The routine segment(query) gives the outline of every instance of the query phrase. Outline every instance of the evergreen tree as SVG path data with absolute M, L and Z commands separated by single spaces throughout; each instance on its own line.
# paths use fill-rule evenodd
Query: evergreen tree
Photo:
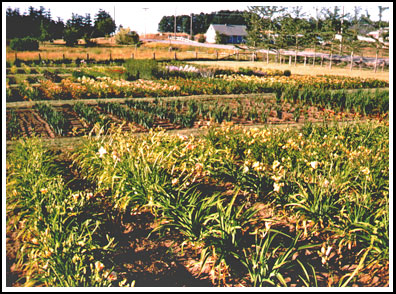
M 95 28 L 94 35 L 96 37 L 106 37 L 115 32 L 116 30 L 116 26 L 115 22 L 110 15 L 110 14 L 105 11 L 101 9 L 100 9 L 98 13 L 95 15 L 95 19 L 94 28 Z

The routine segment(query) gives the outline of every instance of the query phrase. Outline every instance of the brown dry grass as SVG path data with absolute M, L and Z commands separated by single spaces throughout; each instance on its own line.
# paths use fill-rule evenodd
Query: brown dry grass
M 214 66 L 233 68 L 245 67 L 256 68 L 265 70 L 266 69 L 290 70 L 292 74 L 309 75 L 321 75 L 325 74 L 332 75 L 339 75 L 353 77 L 369 78 L 373 78 L 381 80 L 389 81 L 389 71 L 382 72 L 380 68 L 375 74 L 374 70 L 365 69 L 365 70 L 354 69 L 350 72 L 349 66 L 345 68 L 332 67 L 330 70 L 328 66 L 321 67 L 320 65 L 314 67 L 311 65 L 304 66 L 304 65 L 291 66 L 287 64 L 268 63 L 258 61 L 254 62 L 244 61 L 193 61 L 190 63 Z
M 153 58 L 155 53 L 155 59 L 174 59 L 176 54 L 177 59 L 191 59 L 196 57 L 195 52 L 199 52 L 199 58 L 207 58 L 216 59 L 216 49 L 210 48 L 196 47 L 185 45 L 181 45 L 157 43 L 147 43 L 135 49 L 135 46 L 117 45 L 86 48 L 82 45 L 79 45 L 75 47 L 67 47 L 62 44 L 56 43 L 58 44 L 47 44 L 40 47 L 40 51 L 33 51 L 17 52 L 17 58 L 23 60 L 36 60 L 40 58 L 47 60 L 59 60 L 65 58 L 70 59 L 74 59 L 78 58 L 85 59 L 88 57 L 91 59 L 100 60 L 106 60 L 110 59 L 110 53 L 112 59 L 127 59 L 132 57 L 138 59 Z M 6 57 L 7 61 L 15 61 L 15 52 L 7 48 Z M 169 47 L 176 48 L 176 51 L 170 51 Z M 228 50 L 221 50 L 221 52 L 225 52 Z

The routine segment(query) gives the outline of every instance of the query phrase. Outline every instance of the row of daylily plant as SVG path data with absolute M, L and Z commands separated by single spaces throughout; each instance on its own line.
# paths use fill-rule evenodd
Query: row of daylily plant
M 319 242 L 309 243 L 308 247 L 318 248 L 310 259 L 320 258 L 322 266 L 316 271 L 324 271 L 331 275 L 336 275 L 334 264 L 345 262 L 344 256 L 349 256 L 350 265 L 358 264 L 357 269 L 337 278 L 339 286 L 348 285 L 357 278 L 359 272 L 387 264 L 389 256 L 389 130 L 386 123 L 373 122 L 368 123 L 317 127 L 308 124 L 301 130 L 254 129 L 248 130 L 227 126 L 210 129 L 207 136 L 196 138 L 152 132 L 138 140 L 119 131 L 108 137 L 97 136 L 88 140 L 75 154 L 75 162 L 82 170 L 85 178 L 98 184 L 99 191 L 107 191 L 115 209 L 128 213 L 135 210 L 150 209 L 156 217 L 162 219 L 159 231 L 174 230 L 182 234 L 185 246 L 202 250 L 202 266 L 208 263 L 218 275 L 216 279 L 217 283 L 225 283 L 227 274 L 235 275 L 238 265 L 244 267 L 247 281 L 253 285 L 286 285 L 284 273 L 292 267 L 302 267 L 307 276 L 291 277 L 293 283 L 309 286 L 316 285 L 315 268 L 291 255 L 306 254 L 299 241 L 315 238 Z M 293 236 L 286 237 L 291 241 L 274 250 L 272 226 L 278 225 L 280 215 L 288 215 L 289 222 L 295 229 Z M 223 181 L 232 183 L 234 191 L 232 199 L 217 193 L 201 195 L 202 184 L 217 185 Z M 255 204 L 260 202 L 269 205 L 275 214 L 269 219 L 257 219 Z
M 12 88 L 7 85 L 7 101 L 25 100 L 68 99 L 102 98 L 123 97 L 152 97 L 175 96 L 210 94 L 238 94 L 247 93 L 270 92 L 278 91 L 290 86 L 301 89 L 303 88 L 332 89 L 352 89 L 369 88 L 388 87 L 389 83 L 383 81 L 372 79 L 364 79 L 348 77 L 332 76 L 272 76 L 266 77 L 235 75 L 219 75 L 214 78 L 191 78 L 171 77 L 165 80 L 161 79 L 153 81 L 140 79 L 136 81 L 128 81 L 121 79 L 115 80 L 109 77 L 104 77 L 90 78 L 85 76 L 69 79 L 64 79 L 59 83 L 55 83 L 49 80 L 42 81 L 38 87 L 32 87 L 27 81 L 19 85 L 19 88 Z
M 17 283 L 22 286 L 71 287 L 95 286 L 102 287 L 114 285 L 126 285 L 126 280 L 121 280 L 113 270 L 114 266 L 109 259 L 108 253 L 115 247 L 114 239 L 105 233 L 101 228 L 109 216 L 103 213 L 103 204 L 100 199 L 95 197 L 93 190 L 71 190 L 65 182 L 62 176 L 64 167 L 56 164 L 56 155 L 45 147 L 40 139 L 35 137 L 27 139 L 22 139 L 15 145 L 15 149 L 7 156 L 7 233 L 11 234 L 15 232 L 14 242 L 18 246 L 16 260 L 16 270 L 22 274 Z

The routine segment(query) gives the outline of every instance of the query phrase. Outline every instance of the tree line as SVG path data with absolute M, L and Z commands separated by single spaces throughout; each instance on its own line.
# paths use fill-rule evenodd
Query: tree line
M 46 10 L 42 5 L 38 10 L 30 6 L 27 13 L 20 14 L 19 8 L 12 9 L 9 6 L 6 11 L 6 37 L 8 41 L 17 38 L 27 38 L 36 39 L 40 41 L 52 41 L 56 39 L 64 39 L 67 46 L 72 46 L 78 43 L 78 39 L 84 39 L 87 45 L 92 44 L 91 38 L 108 36 L 116 30 L 116 26 L 114 21 L 110 15 L 101 8 L 92 20 L 90 13 L 84 16 L 73 13 L 71 18 L 64 23 L 59 17 L 56 21 L 52 19 L 50 9 Z
M 209 28 L 210 24 L 221 24 L 242 25 L 246 25 L 245 11 L 239 11 L 221 10 L 217 12 L 186 15 L 177 15 L 175 20 L 175 15 L 167 16 L 163 16 L 158 25 L 158 32 L 174 32 L 176 22 L 176 32 L 190 34 L 191 30 L 191 21 L 192 23 L 192 31 L 193 35 L 206 33 L 207 29 Z
M 388 7 L 378 6 L 379 12 L 379 21 L 372 21 L 367 10 L 365 14 L 361 14 L 361 7 L 355 6 L 353 13 L 346 12 L 339 6 L 317 9 L 315 17 L 307 15 L 301 6 L 288 7 L 276 6 L 249 6 L 244 15 L 247 25 L 248 36 L 246 38 L 247 44 L 256 48 L 259 47 L 274 50 L 278 52 L 282 49 L 295 49 L 295 52 L 305 48 L 316 48 L 320 47 L 329 49 L 331 55 L 337 49 L 338 53 L 342 54 L 346 48 L 352 55 L 368 45 L 375 47 L 378 53 L 379 48 L 384 47 L 384 43 L 389 37 L 389 32 L 385 32 L 378 38 L 373 38 L 373 42 L 369 43 L 359 40 L 358 36 L 365 35 L 372 30 L 379 29 L 389 26 L 388 22 L 382 21 L 382 14 Z M 296 52 L 295 60 L 298 58 Z

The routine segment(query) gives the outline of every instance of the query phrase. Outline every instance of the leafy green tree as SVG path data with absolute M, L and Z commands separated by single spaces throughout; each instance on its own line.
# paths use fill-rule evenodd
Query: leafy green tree
M 342 34 L 342 32 L 347 30 L 350 23 L 342 21 L 343 15 L 340 14 L 340 9 L 338 6 L 334 6 L 333 10 L 329 8 L 323 8 L 321 12 L 324 17 L 322 24 L 320 37 L 328 44 L 330 44 L 330 69 L 332 66 L 332 60 L 333 50 L 335 45 L 340 45 L 342 40 L 341 36 L 341 41 L 336 39 L 336 35 Z
M 115 36 L 115 40 L 117 44 L 124 45 L 137 45 L 140 43 L 139 40 L 139 36 L 135 31 L 131 31 L 130 28 L 120 28 L 118 33 Z
M 350 55 L 351 59 L 350 62 L 350 70 L 354 69 L 353 68 L 353 61 L 354 55 L 359 53 L 363 47 L 364 46 L 363 42 L 358 39 L 358 28 L 356 27 L 350 27 L 345 33 L 343 37 L 344 37 L 344 41 L 346 48 L 350 51 Z
M 312 36 L 308 34 L 311 28 L 309 22 L 303 18 L 307 15 L 302 12 L 302 6 L 297 6 L 292 8 L 292 12 L 288 14 L 284 17 L 287 21 L 286 30 L 289 37 L 291 36 L 294 44 L 295 50 L 295 60 L 294 62 L 296 67 L 297 61 L 297 53 L 301 48 L 305 47 L 310 43 L 308 39 Z
M 115 32 L 116 28 L 116 26 L 115 22 L 109 13 L 101 9 L 100 9 L 98 13 L 95 15 L 94 32 L 94 36 L 97 37 L 106 37 Z
M 215 43 L 218 44 L 226 44 L 228 39 L 227 35 L 217 32 L 216 31 L 215 39 Z
M 277 57 L 279 59 L 280 49 L 284 48 L 286 39 L 285 38 L 285 30 L 282 30 L 282 16 L 286 9 L 285 7 L 271 6 L 250 6 L 245 16 L 247 20 L 247 44 L 256 47 L 266 48 L 267 50 L 274 49 L 277 51 Z

